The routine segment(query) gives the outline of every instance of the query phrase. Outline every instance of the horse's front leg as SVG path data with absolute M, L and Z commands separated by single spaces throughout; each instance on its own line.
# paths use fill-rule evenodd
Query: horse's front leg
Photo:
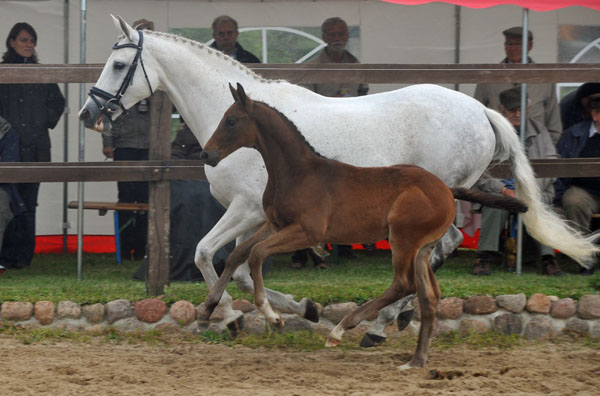
M 236 269 L 247 260 L 251 250 L 257 242 L 260 242 L 272 234 L 270 225 L 266 223 L 250 238 L 241 244 L 237 246 L 227 259 L 223 272 L 215 284 L 210 290 L 205 302 L 205 310 L 204 317 L 199 318 L 202 319 L 207 320 L 214 310 L 222 296 L 229 281 Z
M 381 310 L 376 320 L 369 328 L 359 344 L 363 347 L 373 347 L 385 342 L 386 337 L 385 328 L 390 325 L 396 320 L 397 326 L 400 331 L 407 327 L 410 323 L 414 314 L 414 307 L 410 303 L 414 298 L 416 294 L 411 294 L 387 306 Z M 447 257 L 461 244 L 464 238 L 462 233 L 456 226 L 452 225 L 437 244 L 433 250 L 429 259 L 429 264 L 434 272 L 441 267 Z
M 257 243 L 252 249 L 248 261 L 254 285 L 254 302 L 257 308 L 267 319 L 270 322 L 281 328 L 283 327 L 284 322 L 280 315 L 273 310 L 266 296 L 264 288 L 264 283 L 262 275 L 262 264 L 269 255 L 280 253 L 287 253 L 315 245 L 314 241 L 311 242 L 308 238 L 300 224 L 293 224 L 277 232 L 261 242 Z
M 240 199 L 234 199 L 224 214 L 214 227 L 200 240 L 196 248 L 195 257 L 195 264 L 201 272 L 209 288 L 212 288 L 218 280 L 218 276 L 213 265 L 213 258 L 215 253 L 222 247 L 242 234 L 246 233 L 250 230 L 254 230 L 265 222 L 264 211 L 250 210 L 244 200 Z M 241 327 L 242 312 L 233 310 L 232 305 L 232 298 L 225 290 L 218 304 L 224 314 L 224 320 L 228 327 L 231 325 L 235 328 Z
M 305 297 L 298 302 L 294 300 L 292 295 L 282 293 L 268 288 L 264 288 L 268 301 L 273 308 L 279 312 L 299 315 L 300 316 L 315 323 L 319 321 L 319 315 L 316 305 L 309 299 Z M 241 291 L 254 295 L 254 289 L 253 280 L 250 274 L 250 269 L 247 262 L 238 267 L 233 276 L 234 280 Z M 247 239 L 247 237 L 238 237 L 236 244 L 238 245 Z

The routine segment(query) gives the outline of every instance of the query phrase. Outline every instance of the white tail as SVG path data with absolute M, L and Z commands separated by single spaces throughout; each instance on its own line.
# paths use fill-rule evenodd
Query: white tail
M 550 207 L 542 202 L 540 190 L 535 179 L 535 175 L 517 135 L 513 127 L 499 112 L 485 108 L 486 114 L 494 130 L 497 140 L 494 161 L 500 161 L 509 160 L 512 165 L 514 178 L 516 183 L 517 196 L 527 204 L 529 208 L 527 212 L 522 214 L 523 220 L 529 234 L 537 240 L 542 243 L 556 249 L 569 256 L 585 268 L 589 268 L 594 264 L 595 256 L 600 250 L 594 243 L 600 236 L 599 234 L 584 236 L 571 226 Z

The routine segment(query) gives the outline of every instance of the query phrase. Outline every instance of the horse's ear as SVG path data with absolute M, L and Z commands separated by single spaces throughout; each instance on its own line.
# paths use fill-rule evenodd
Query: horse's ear
M 239 98 L 240 103 L 245 107 L 248 108 L 248 106 L 251 102 L 249 98 L 247 96 L 243 87 L 240 83 L 237 83 L 237 94 Z
M 235 88 L 229 82 L 229 85 L 230 91 L 235 102 L 240 102 L 238 94 Z
M 115 16 L 111 14 L 111 16 L 118 31 L 119 30 L 126 36 L 129 41 L 134 41 L 134 31 L 132 27 L 120 16 L 115 17 Z

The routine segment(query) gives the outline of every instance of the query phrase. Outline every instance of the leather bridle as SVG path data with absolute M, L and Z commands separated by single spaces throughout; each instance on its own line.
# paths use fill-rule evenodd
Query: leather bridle
M 139 37 L 138 45 L 131 43 L 119 44 L 117 43 L 113 45 L 112 49 L 115 50 L 125 48 L 134 48 L 137 50 L 136 54 L 120 87 L 116 93 L 112 94 L 94 86 L 90 90 L 89 95 L 102 113 L 111 118 L 116 109 L 110 105 L 115 104 L 121 107 L 125 112 L 126 110 L 121 101 L 126 92 L 128 87 L 132 84 L 134 75 L 138 65 L 140 64 L 144 73 L 144 76 L 148 85 L 151 96 L 153 93 L 152 87 L 145 69 L 143 61 L 141 56 L 143 47 L 143 35 L 142 30 L 138 31 Z M 105 101 L 104 106 L 98 98 L 104 99 Z

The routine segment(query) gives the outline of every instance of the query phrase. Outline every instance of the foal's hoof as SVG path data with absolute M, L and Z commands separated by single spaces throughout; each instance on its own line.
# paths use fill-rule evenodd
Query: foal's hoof
M 404 311 L 399 314 L 397 318 L 397 326 L 399 331 L 401 331 L 405 329 L 410 323 L 414 314 L 414 309 Z
M 197 319 L 200 321 L 209 321 L 212 313 L 212 311 L 208 309 L 204 303 L 202 303 L 197 309 Z
M 305 308 L 304 318 L 310 321 L 315 323 L 319 322 L 319 314 L 316 306 L 311 300 L 307 299 L 306 302 L 306 310 Z
M 244 327 L 244 319 L 243 315 L 226 325 L 229 331 L 231 338 L 234 339 L 237 337 L 240 332 Z
M 329 337 L 326 342 L 325 347 L 329 348 L 338 346 L 340 342 L 340 340 L 333 338 Z
M 367 333 L 366 332 L 360 343 L 360 346 L 366 348 L 379 346 L 385 342 L 386 338 L 378 335 Z

